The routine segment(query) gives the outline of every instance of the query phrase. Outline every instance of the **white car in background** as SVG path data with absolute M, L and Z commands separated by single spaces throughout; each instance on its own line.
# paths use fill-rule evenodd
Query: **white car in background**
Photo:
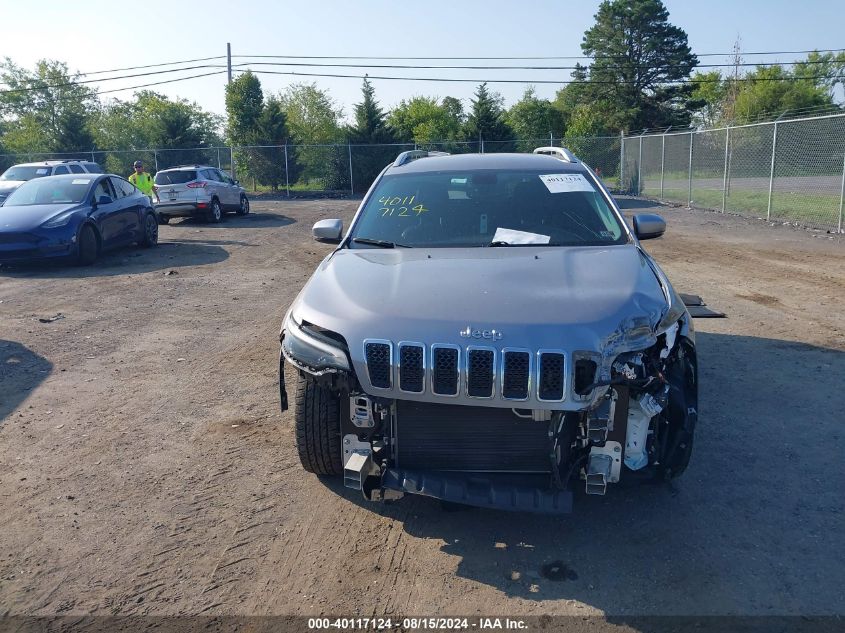
M 154 183 L 159 199 L 155 206 L 161 223 L 166 224 L 173 217 L 187 217 L 198 216 L 215 223 L 221 222 L 225 217 L 226 212 L 235 212 L 240 215 L 249 214 L 249 201 L 244 188 L 223 171 L 211 166 L 199 165 L 184 165 L 158 171 L 155 176 Z
M 105 173 L 100 165 L 94 162 L 81 159 L 66 159 L 64 160 L 54 160 L 17 164 L 4 171 L 0 176 L 0 206 L 4 203 L 6 198 L 23 183 L 35 178 L 57 175 L 78 174 L 90 173 L 95 174 Z

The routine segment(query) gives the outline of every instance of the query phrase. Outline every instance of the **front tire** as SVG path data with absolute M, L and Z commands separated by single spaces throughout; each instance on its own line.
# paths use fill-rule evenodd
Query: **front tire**
M 97 259 L 99 252 L 99 242 L 95 231 L 91 225 L 85 224 L 80 230 L 78 241 L 78 253 L 77 260 L 79 265 L 85 266 L 93 264 Z
M 212 223 L 220 223 L 223 218 L 223 212 L 222 207 L 218 199 L 214 198 L 212 201 L 207 216 L 208 221 Z
M 158 221 L 153 213 L 147 213 L 145 217 L 143 234 L 141 242 L 141 246 L 148 248 L 156 246 L 158 242 Z
M 248 198 L 243 194 L 240 199 L 240 205 L 237 211 L 237 214 L 243 216 L 247 215 L 250 211 L 250 207 Z
M 295 430 L 298 455 L 305 470 L 320 475 L 338 475 L 342 473 L 339 397 L 328 388 L 320 385 L 312 377 L 298 377 L 295 404 Z

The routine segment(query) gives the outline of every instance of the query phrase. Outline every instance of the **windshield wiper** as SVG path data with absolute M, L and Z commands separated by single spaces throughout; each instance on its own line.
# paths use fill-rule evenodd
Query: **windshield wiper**
M 412 248 L 411 246 L 395 243 L 390 241 L 368 238 L 357 238 L 352 238 L 352 242 L 356 243 L 376 246 L 384 248 L 393 248 L 397 247 L 402 248 Z

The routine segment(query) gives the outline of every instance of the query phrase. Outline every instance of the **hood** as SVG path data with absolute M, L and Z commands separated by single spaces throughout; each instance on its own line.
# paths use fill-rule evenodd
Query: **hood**
M 5 181 L 0 181 L 0 195 L 8 195 L 26 181 L 3 180 Z
M 5 205 L 0 208 L 0 233 L 7 231 L 28 231 L 36 229 L 45 222 L 58 215 L 80 207 L 78 204 L 63 204 L 61 205 L 45 205 L 13 206 Z
M 460 344 L 492 344 L 489 340 L 461 336 L 461 330 L 495 330 L 502 334 L 495 342 L 496 347 L 557 348 L 605 353 L 607 348 L 646 346 L 654 342 L 654 330 L 667 308 L 667 299 L 650 263 L 635 245 L 600 247 L 535 248 L 531 247 L 444 249 L 341 249 L 322 262 L 292 308 L 296 317 L 343 334 L 353 351 L 367 338 Z

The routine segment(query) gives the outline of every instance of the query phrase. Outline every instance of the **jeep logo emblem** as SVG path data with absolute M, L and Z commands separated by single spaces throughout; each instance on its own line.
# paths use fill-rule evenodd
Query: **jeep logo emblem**
M 459 335 L 464 338 L 484 339 L 493 340 L 501 340 L 503 337 L 503 333 L 495 329 L 478 329 L 468 326 L 459 332 Z

